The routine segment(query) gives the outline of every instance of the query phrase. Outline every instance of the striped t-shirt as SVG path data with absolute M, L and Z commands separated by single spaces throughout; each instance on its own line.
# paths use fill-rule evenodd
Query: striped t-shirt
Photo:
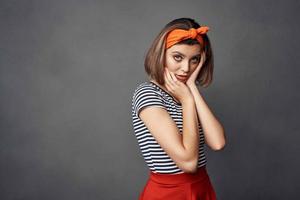
M 133 126 L 134 132 L 138 142 L 138 144 L 144 159 L 150 170 L 155 173 L 176 174 L 184 173 L 183 172 L 168 155 L 161 147 L 140 118 L 137 114 L 143 108 L 147 106 L 157 106 L 166 109 L 167 111 L 175 122 L 179 130 L 182 132 L 183 125 L 182 114 L 182 108 L 181 104 L 175 101 L 174 97 L 169 94 L 162 88 L 154 82 L 148 81 L 139 84 L 135 90 L 133 94 L 132 101 L 132 114 Z M 206 164 L 206 159 L 204 149 L 204 137 L 202 129 L 199 122 L 199 136 L 200 140 L 199 145 L 199 151 L 198 168 Z

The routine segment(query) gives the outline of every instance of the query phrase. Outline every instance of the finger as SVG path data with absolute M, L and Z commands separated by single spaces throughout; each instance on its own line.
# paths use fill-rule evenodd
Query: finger
M 204 56 L 205 58 L 204 52 L 201 57 L 197 67 L 196 66 L 195 72 L 198 73 L 199 72 L 201 67 L 202 67 L 204 63 L 204 58 L 205 60 Z
M 168 80 L 169 86 L 172 86 L 174 84 L 173 81 L 172 77 L 171 77 L 170 73 L 167 68 L 165 68 L 165 72 L 167 80 Z
M 172 92 L 173 91 L 173 87 L 172 84 L 167 76 L 167 71 L 165 74 L 164 72 L 165 82 L 165 86 L 167 89 L 167 91 Z
M 171 76 L 173 80 L 174 86 L 178 86 L 180 83 L 180 81 L 178 80 L 173 72 L 170 72 L 170 76 Z
M 175 84 L 179 83 L 178 82 L 178 80 L 173 72 L 170 72 L 170 74 Z
M 169 81 L 170 85 L 173 85 L 171 86 L 175 85 L 174 81 L 168 69 L 166 67 L 166 75 Z
M 165 84 L 165 86 L 167 90 L 167 91 L 171 92 L 171 87 L 170 89 L 169 84 Z
M 167 72 L 165 69 L 164 76 L 165 84 L 168 85 L 170 85 L 171 84 L 169 78 L 167 76 Z
M 202 63 L 203 64 L 205 60 L 206 56 L 205 52 L 202 52 L 200 63 Z

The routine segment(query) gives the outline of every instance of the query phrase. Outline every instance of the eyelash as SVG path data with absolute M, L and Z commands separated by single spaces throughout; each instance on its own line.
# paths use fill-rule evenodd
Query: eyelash
M 175 61 L 180 62 L 180 60 L 177 60 L 176 57 L 178 57 L 183 58 L 181 56 L 177 55 L 174 56 Z M 194 63 L 197 63 L 198 62 L 200 58 L 193 58 L 197 61 Z

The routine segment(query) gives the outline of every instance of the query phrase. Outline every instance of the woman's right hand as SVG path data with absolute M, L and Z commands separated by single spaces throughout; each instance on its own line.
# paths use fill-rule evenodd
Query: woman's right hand
M 165 85 L 165 86 L 172 95 L 182 103 L 185 101 L 193 100 L 193 96 L 188 86 L 177 79 L 176 76 L 165 67 L 164 75 Z

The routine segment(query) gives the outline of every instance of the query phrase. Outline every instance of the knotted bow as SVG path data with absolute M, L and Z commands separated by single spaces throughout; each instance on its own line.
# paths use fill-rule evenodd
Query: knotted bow
M 205 34 L 208 32 L 209 28 L 210 27 L 204 26 L 203 26 L 196 29 L 194 28 L 190 28 L 189 30 L 179 29 L 175 29 L 168 34 L 166 41 L 166 49 L 179 42 L 183 40 L 191 38 L 192 39 L 197 39 L 202 46 L 203 46 L 203 39 L 201 35 L 201 34 Z

